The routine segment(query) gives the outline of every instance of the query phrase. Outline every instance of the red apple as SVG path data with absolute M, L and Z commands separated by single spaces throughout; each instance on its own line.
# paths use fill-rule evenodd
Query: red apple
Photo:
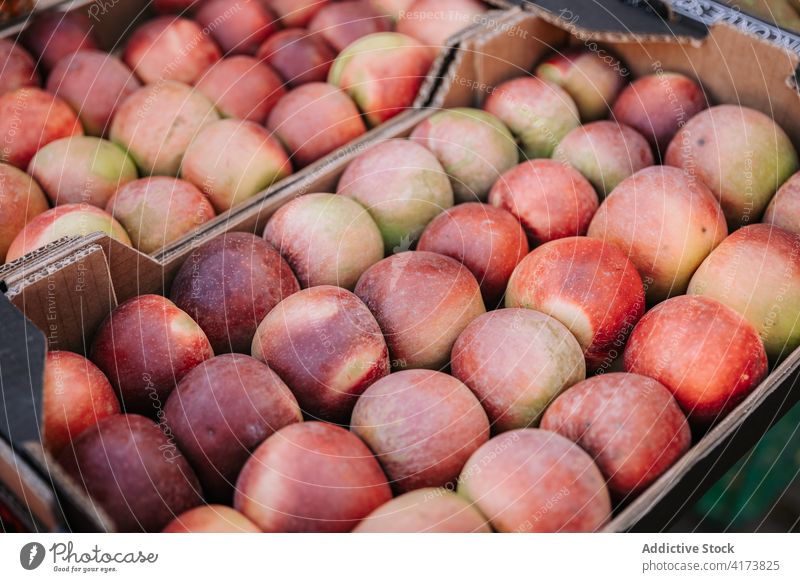
M 478 284 L 466 268 L 451 258 L 428 252 L 416 251 L 402 253 L 388 257 L 369 268 L 358 281 L 355 292 L 375 316 L 386 338 L 394 368 L 419 368 L 440 369 L 449 363 L 451 349 L 458 336 L 471 321 L 485 312 Z
M 351 44 L 360 38 L 370 34 L 390 31 L 392 27 L 391 20 L 376 10 L 365 0 L 350 0 L 326 5 L 319 10 L 309 24 L 308 29 L 311 34 L 318 35 L 326 41 L 337 52 L 341 52 Z
M 183 311 L 166 298 L 156 295 L 140 295 L 125 302 L 112 311 L 96 332 L 91 347 L 90 358 L 106 375 L 114 387 L 126 412 L 135 412 L 163 418 L 163 405 L 178 381 L 197 365 L 213 356 L 213 351 L 203 330 Z
M 261 59 L 275 69 L 289 87 L 296 87 L 307 83 L 318 82 L 323 82 L 327 80 L 329 70 L 335 58 L 336 54 L 321 37 L 314 35 L 304 29 L 291 28 L 280 31 L 271 36 L 262 44 L 257 53 L 257 58 Z
M 474 453 L 464 468 L 459 479 L 458 492 L 472 502 L 489 520 L 497 532 L 592 532 L 601 529 L 611 517 L 610 497 L 602 475 L 589 456 L 576 445 L 558 434 L 536 429 L 521 429 L 502 434 L 490 440 Z
M 700 423 L 708 423 L 727 414 L 761 382 L 768 370 L 767 357 L 760 339 L 752 325 L 732 309 L 713 299 L 697 296 L 680 296 L 661 303 L 647 313 L 633 330 L 624 354 L 625 371 L 652 377 L 667 387 L 689 417 Z
M 289 267 L 274 248 L 262 239 L 251 234 L 233 232 L 217 236 L 192 251 L 183 264 L 173 280 L 170 297 L 174 303 L 195 319 L 207 335 L 216 353 L 234 352 L 250 353 L 253 337 L 260 322 L 278 303 L 299 290 L 297 280 Z
M 419 240 L 416 250 L 433 252 L 448 256 L 460 262 L 469 269 L 479 283 L 485 304 L 490 308 L 497 306 L 501 300 L 512 272 L 529 250 L 524 230 L 512 214 L 500 208 L 475 202 L 460 204 L 441 213 L 429 223 Z
M 260 533 L 260 529 L 240 513 L 229 507 L 221 505 L 204 505 L 189 510 L 176 517 L 163 529 L 161 533 Z
M 550 242 L 540 246 L 523 259 L 512 275 L 506 293 L 506 306 L 534 309 L 556 318 L 569 329 L 578 340 L 585 355 L 588 370 L 593 371 L 599 368 L 608 368 L 621 352 L 628 334 L 645 312 L 645 293 L 641 279 L 634 266 L 616 246 L 602 241 L 581 237 L 573 237 Z
M 558 394 L 586 377 L 586 369 L 581 347 L 566 327 L 553 317 L 529 309 L 500 309 L 478 317 L 459 336 L 452 350 L 452 374 L 471 389 L 485 409 L 495 433 L 536 425 L 547 406 Z
M 111 384 L 102 372 L 92 363 L 84 357 L 74 353 L 65 351 L 52 351 L 47 354 L 44 369 L 42 443 L 53 455 L 57 455 L 75 438 L 82 432 L 105 418 L 120 413 L 120 406 Z
M 59 457 L 59 462 L 66 473 L 75 480 L 76 485 L 84 489 L 93 501 L 106 512 L 120 532 L 157 532 L 164 528 L 175 516 L 202 503 L 202 493 L 196 477 L 186 460 L 177 448 L 152 420 L 137 415 L 112 415 L 84 431 Z
M 477 0 L 416 0 L 404 10 L 400 11 L 397 26 L 397 31 L 417 39 L 424 44 L 438 51 L 447 44 L 448 39 L 460 31 L 480 22 L 487 9 L 485 5 Z
M 539 244 L 565 237 L 584 235 L 599 205 L 598 197 L 590 183 L 575 169 L 555 161 L 542 159 L 524 162 L 503 174 L 489 193 L 489 203 L 507 210 L 520 221 L 533 244 Z
M 182 378 L 166 402 L 164 419 L 168 427 L 167 435 L 173 437 L 196 472 L 208 499 L 230 503 L 236 478 L 253 451 L 268 437 L 281 428 L 289 424 L 302 421 L 301 411 L 294 396 L 276 373 L 262 363 L 242 354 L 224 354 L 201 363 Z
M 691 447 L 691 433 L 686 418 L 669 391 L 657 381 L 637 374 L 611 373 L 590 378 L 574 386 L 557 398 L 544 414 L 541 429 L 558 433 L 574 442 L 592 456 L 606 479 L 611 492 L 623 499 L 637 494 L 645 489 L 678 460 Z
M 307 417 L 346 424 L 357 399 L 373 382 L 389 373 L 390 366 L 387 346 L 378 323 L 364 304 L 351 292 L 334 286 L 322 285 L 300 291 L 283 300 L 267 314 L 258 327 L 252 345 L 252 356 L 268 364 L 290 387 Z
M 350 432 L 337 426 L 319 422 L 303 422 L 289 425 L 275 433 L 258 448 L 239 475 L 233 506 L 265 532 L 348 532 L 370 513 L 391 498 L 391 491 L 378 463 L 364 443 Z
M 75 10 L 70 12 L 58 11 L 41 11 L 31 21 L 22 34 L 22 42 L 46 69 L 51 69 L 64 57 L 80 50 L 89 50 L 98 48 L 97 40 L 94 33 L 94 27 L 85 12 Z
M 0 95 L 22 87 L 35 87 L 41 85 L 41 78 L 36 69 L 36 64 L 33 58 L 21 45 L 4 38 L 0 40 L 0 87 Z
M 306 26 L 317 13 L 328 4 L 329 0 L 265 0 L 266 5 L 272 12 L 278 16 L 283 27 L 299 27 Z
M 213 38 L 219 45 L 224 53 L 231 54 L 254 54 L 259 45 L 277 29 L 277 22 L 262 0 L 204 0 L 198 7 L 194 16 L 204 30 L 208 30 Z
M 45 195 L 33 179 L 27 174 L 11 165 L 0 163 L 0 207 L 2 211 L 0 215 L 0 263 L 5 262 L 7 253 L 14 239 L 33 218 L 48 210 L 49 206 Z
M 795 173 L 782 185 L 770 202 L 764 214 L 762 222 L 791 232 L 800 235 L 800 173 Z

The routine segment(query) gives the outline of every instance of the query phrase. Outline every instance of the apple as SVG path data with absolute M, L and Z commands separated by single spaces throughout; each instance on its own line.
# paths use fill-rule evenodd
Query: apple
M 203 193 L 190 183 L 179 179 L 157 176 L 132 181 L 120 187 L 115 194 L 108 202 L 106 209 L 125 229 L 131 239 L 133 247 L 144 253 L 152 254 L 196 229 L 216 215 L 213 207 Z
M 373 383 L 389 373 L 390 365 L 387 346 L 378 323 L 364 304 L 352 292 L 328 284 L 302 290 L 286 298 L 270 311 L 259 325 L 252 343 L 253 358 L 266 362 L 290 387 L 306 416 L 310 418 L 346 424 L 359 396 Z
M 254 54 L 262 42 L 277 30 L 277 23 L 274 17 L 266 7 L 265 3 L 260 0 L 204 0 L 197 8 L 194 17 L 203 29 L 209 32 L 225 54 Z
M 536 75 L 561 87 L 572 97 L 584 122 L 594 121 L 607 117 L 610 108 L 624 86 L 626 70 L 618 60 L 607 53 L 594 52 L 586 49 L 574 48 L 555 53 L 542 62 L 535 70 Z
M 119 532 L 159 532 L 176 516 L 202 503 L 202 492 L 196 476 L 179 450 L 152 420 L 137 415 L 121 414 L 108 417 L 83 432 L 61 454 L 58 459 L 63 469 L 90 498 L 107 513 Z
M 371 147 L 348 165 L 338 182 L 337 193 L 354 199 L 367 209 L 381 231 L 386 253 L 408 250 L 420 235 L 431 220 L 443 211 L 453 206 L 454 200 L 449 178 L 433 153 L 416 143 L 407 140 L 393 139 L 381 142 Z
M 580 236 L 585 234 L 599 204 L 598 197 L 591 185 L 576 169 L 553 160 L 540 159 L 523 162 L 502 175 L 489 192 L 489 203 L 508 211 L 520 221 L 533 245 L 571 236 Z
M 336 55 L 332 48 L 318 35 L 313 35 L 306 29 L 290 28 L 279 31 L 268 38 L 259 48 L 256 56 L 275 69 L 289 87 L 296 87 L 307 83 L 318 82 L 325 82 Z
M 797 260 L 800 249 L 800 236 L 770 225 L 759 224 L 746 226 L 730 235 L 707 258 L 700 266 L 692 278 L 687 293 L 713 298 L 738 312 L 754 326 L 765 346 L 768 355 L 775 361 L 787 355 L 800 345 L 800 265 Z
M 127 65 L 117 58 L 102 51 L 94 50 L 82 50 L 62 58 L 55 66 L 47 79 L 47 91 L 61 98 L 78 114 L 85 131 L 89 135 L 102 137 L 106 134 L 112 119 L 120 105 L 142 85 Z
M 690 419 L 701 424 L 708 424 L 728 413 L 757 386 L 766 375 L 768 368 L 767 356 L 755 328 L 734 310 L 711 298 L 691 295 L 672 298 L 656 306 L 645 315 L 633 330 L 624 354 L 625 371 L 650 377 L 667 387 Z
M 221 58 L 220 49 L 197 22 L 183 18 L 176 18 L 172 16 L 162 16 L 148 21 L 136 28 L 131 35 L 126 44 L 123 57 L 125 62 L 138 76 L 144 83 L 152 84 L 175 81 L 192 85 L 201 78 L 208 68 Z
M 299 285 L 289 266 L 275 249 L 262 239 L 249 233 L 232 232 L 216 236 L 192 251 L 181 266 L 172 283 L 170 297 L 179 308 L 187 312 L 203 329 L 217 354 L 231 351 L 249 354 L 253 338 L 260 322 L 278 303 L 299 290 Z
M 553 317 L 533 310 L 512 308 L 497 310 L 478 317 L 460 334 L 452 350 L 452 374 L 470 388 L 486 411 L 494 433 L 537 425 L 543 412 L 557 395 L 586 377 L 586 368 L 581 347 L 566 327 Z
M 86 13 L 77 10 L 69 12 L 57 11 L 40 11 L 30 21 L 21 36 L 22 42 L 45 69 L 50 70 L 63 58 L 77 51 L 97 49 L 98 45 L 94 32 L 94 27 Z
M 4 145 L 0 149 L 0 162 L 10 164 L 24 170 L 39 149 L 51 142 L 64 137 L 83 134 L 82 126 L 76 115 L 64 101 L 37 88 L 23 87 L 3 94 L 0 98 L 0 139 Z
M 454 108 L 436 112 L 415 127 L 409 139 L 420 144 L 433 152 L 450 178 L 456 202 L 485 201 L 492 186 L 503 173 L 517 165 L 518 159 L 517 146 L 511 133 L 500 120 L 485 111 L 469 108 Z
M 125 230 L 110 214 L 99 208 L 86 204 L 65 204 L 39 214 L 29 221 L 13 240 L 7 251 L 6 261 L 9 262 L 67 236 L 84 236 L 97 232 L 102 232 L 126 245 L 131 246 L 131 241 Z
M 222 59 L 210 67 L 203 77 L 195 85 L 196 89 L 210 100 L 224 117 L 241 119 L 263 124 L 272 108 L 285 93 L 281 79 L 269 66 L 253 57 L 242 55 L 238 55 Z
M 0 41 L 0 62 L 2 66 L 0 70 L 0 95 L 22 87 L 35 87 L 41 85 L 41 78 L 36 68 L 36 64 L 32 56 L 20 45 L 3 37 Z
M 508 127 L 520 143 L 524 155 L 528 158 L 549 158 L 557 145 L 569 132 L 580 125 L 580 118 L 577 106 L 568 93 L 558 86 L 536 77 L 520 77 L 502 83 L 496 87 L 486 100 L 484 109 L 498 118 Z
M 777 190 L 798 168 L 797 152 L 786 134 L 770 117 L 752 109 L 731 105 L 722 105 L 702 112 L 687 122 L 674 138 L 666 152 L 665 164 L 681 168 L 707 185 L 720 202 L 731 230 L 750 222 L 757 222 Z
M 570 330 L 578 341 L 585 356 L 587 369 L 591 371 L 608 368 L 621 352 L 628 334 L 645 312 L 645 294 L 641 278 L 630 260 L 613 244 L 584 237 L 571 237 L 547 243 L 537 248 L 522 260 L 511 277 L 506 294 L 506 307 L 522 307 L 536 310 L 556 318 Z
M 701 183 L 678 169 L 664 166 L 653 166 L 639 171 L 619 184 L 604 201 L 589 225 L 588 236 L 616 245 L 632 262 L 642 277 L 648 302 L 653 303 L 685 292 L 692 274 L 706 257 L 728 234 L 723 212 L 710 190 Z
M 85 203 L 104 208 L 117 189 L 138 178 L 137 169 L 132 159 L 116 144 L 96 137 L 84 136 L 74 136 L 56 140 L 41 148 L 33 157 L 28 167 L 28 173 L 38 181 L 54 205 Z
M 199 92 L 184 84 L 172 81 L 142 87 L 125 100 L 114 115 L 110 129 L 110 139 L 127 150 L 143 174 L 177 176 L 182 159 L 189 145 L 205 126 L 219 119 L 219 115 L 210 101 Z
M 568 133 L 554 150 L 553 159 L 567 163 L 580 172 L 603 198 L 608 196 L 618 184 L 641 169 L 654 165 L 654 160 L 650 146 L 643 136 L 628 126 L 609 121 L 596 121 L 577 128 Z
M 338 55 L 328 75 L 328 82 L 347 92 L 359 107 L 371 127 L 377 126 L 412 106 L 434 60 L 436 53 L 409 36 L 394 32 L 382 32 L 365 36 L 354 42 Z
M 302 421 L 301 411 L 294 396 L 275 372 L 261 362 L 242 354 L 224 354 L 202 362 L 183 377 L 169 397 L 164 408 L 164 420 L 168 427 L 168 435 L 172 436 L 196 472 L 207 498 L 226 503 L 231 501 L 236 478 L 253 451 L 267 438 L 281 428 L 289 424 Z
M 120 406 L 111 384 L 102 372 L 92 363 L 82 356 L 72 352 L 55 350 L 47 353 L 44 370 L 42 440 L 46 449 L 56 456 L 75 438 L 86 429 L 96 424 L 105 418 L 120 413 Z
M 271 436 L 257 449 L 240 474 L 234 499 L 234 508 L 241 512 L 265 532 L 347 532 L 352 530 L 362 519 L 391 498 L 391 490 L 377 461 L 363 442 L 350 432 L 334 425 L 318 422 L 302 422 L 288 425 Z
M 302 27 L 308 25 L 313 17 L 322 9 L 329 4 L 329 0 L 265 0 L 266 6 L 275 14 L 279 17 L 281 25 L 286 28 L 293 27 Z
M 229 507 L 222 505 L 203 505 L 189 510 L 176 517 L 163 529 L 161 533 L 260 533 L 260 529 L 240 513 Z
M 457 205 L 441 213 L 429 223 L 419 240 L 416 250 L 433 252 L 448 256 L 463 264 L 472 273 L 479 284 L 485 305 L 492 309 L 501 301 L 511 274 L 529 250 L 528 242 L 524 231 L 514 216 L 506 210 L 485 204 L 473 202 Z
M 91 344 L 90 358 L 106 375 L 115 389 L 126 412 L 139 413 L 154 417 L 162 417 L 164 404 L 177 382 L 193 368 L 214 355 L 205 333 L 187 314 L 166 298 L 158 295 L 140 295 L 126 301 L 113 310 L 98 329 Z
M 686 418 L 668 389 L 654 379 L 635 374 L 611 373 L 593 377 L 577 384 L 558 397 L 547 409 L 541 423 L 541 429 L 558 433 L 574 442 L 591 455 L 607 480 L 610 491 L 621 500 L 634 496 L 649 486 L 689 450 L 691 443 L 691 433 Z
M 611 517 L 610 497 L 601 473 L 588 454 L 567 439 L 555 433 L 536 429 L 519 429 L 496 436 L 475 452 L 465 466 L 459 479 L 458 492 L 477 507 L 489 520 L 494 529 L 499 532 L 593 532 L 602 528 Z
M 350 198 L 326 193 L 314 193 L 300 196 L 281 207 L 269 220 L 263 234 L 264 238 L 277 249 L 292 268 L 303 288 L 321 285 L 334 285 L 351 290 L 365 270 L 383 258 L 384 248 L 380 231 L 374 221 L 363 207 Z
M 218 212 L 224 212 L 254 197 L 292 173 L 291 162 L 279 142 L 265 129 L 254 122 L 230 119 L 225 119 L 212 122 L 200 129 L 193 141 L 188 145 L 181 164 L 181 177 L 201 189 Z
M 33 218 L 48 210 L 49 206 L 45 194 L 34 180 L 27 174 L 11 165 L 0 163 L 0 207 L 3 211 L 0 215 L 0 264 L 6 261 L 6 255 L 12 243 L 17 236 Z
M 491 533 L 491 529 L 485 519 L 475 507 L 462 497 L 449 490 L 442 488 L 422 488 L 401 495 L 387 502 L 375 510 L 356 526 L 353 533 Z
M 483 16 L 487 10 L 486 6 L 477 0 L 416 0 L 400 12 L 397 24 L 397 31 L 417 39 L 424 44 L 437 50 L 447 45 L 448 39 L 460 31 L 482 21 Z
M 367 306 L 374 315 L 386 338 L 394 369 L 415 368 L 441 369 L 449 363 L 451 350 L 458 336 L 471 321 L 485 312 L 478 284 L 470 272 L 455 260 L 438 254 L 421 251 L 413 251 L 393 255 L 373 265 L 360 277 L 354 292 Z
M 311 20 L 308 26 L 309 32 L 314 35 L 318 35 L 323 39 L 337 52 L 343 51 L 351 44 L 360 38 L 370 34 L 390 31 L 392 27 L 391 20 L 374 8 L 364 0 L 352 0 L 328 4 L 320 9 Z
M 767 207 L 762 220 L 763 223 L 778 227 L 793 233 L 800 235 L 800 173 L 795 173 L 781 186 Z

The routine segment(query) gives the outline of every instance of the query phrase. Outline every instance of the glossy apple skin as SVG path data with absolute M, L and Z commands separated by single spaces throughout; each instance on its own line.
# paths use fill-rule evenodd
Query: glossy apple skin
M 289 264 L 304 288 L 322 285 L 333 285 L 352 290 L 360 277 L 367 268 L 381 260 L 384 255 L 384 246 L 380 231 L 374 221 L 362 206 L 347 197 L 324 193 L 314 193 L 300 196 L 284 205 L 270 218 L 263 235 L 265 240 L 274 246 Z
M 599 205 L 598 197 L 591 185 L 577 170 L 553 160 L 540 159 L 523 162 L 502 175 L 489 193 L 489 203 L 512 213 L 521 223 L 533 245 L 571 236 L 584 235 Z
M 515 217 L 504 209 L 475 202 L 456 205 L 440 214 L 429 223 L 419 240 L 416 250 L 433 252 L 448 256 L 463 264 L 474 275 L 480 286 L 485 305 L 490 308 L 497 306 L 501 301 L 511 274 L 529 250 L 528 242 L 524 231 Z
M 4 210 L 0 215 L 0 262 L 5 262 L 7 253 L 11 245 L 17 236 L 31 220 L 40 214 L 48 210 L 49 206 L 45 194 L 34 180 L 27 174 L 11 165 L 0 163 L 0 206 Z
M 91 345 L 90 358 L 106 375 L 115 389 L 125 411 L 155 417 L 162 417 L 164 404 L 180 379 L 196 366 L 214 355 L 205 333 L 189 316 L 164 297 L 156 295 L 141 295 L 128 300 L 115 308 L 98 329 Z
M 91 50 L 99 48 L 93 30 L 93 24 L 85 13 L 78 11 L 63 12 L 59 11 L 50 11 L 37 14 L 26 28 L 22 35 L 22 42 L 45 69 L 50 70 L 64 57 L 80 50 Z
M 262 42 L 277 30 L 277 23 L 274 17 L 261 0 L 237 0 L 233 3 L 229 0 L 206 0 L 200 4 L 195 12 L 194 17 L 203 29 L 210 30 L 213 38 L 225 54 L 254 54 Z
M 75 480 L 76 485 L 87 492 L 92 501 L 104 509 L 120 532 L 159 532 L 174 517 L 202 503 L 202 492 L 196 476 L 179 450 L 152 420 L 135 414 L 124 414 L 108 417 L 86 430 L 57 458 L 65 472 Z
M 134 180 L 138 177 L 137 169 L 132 159 L 116 144 L 99 138 L 87 136 L 75 136 L 54 141 L 41 148 L 32 159 L 28 167 L 28 173 L 36 179 L 43 188 L 54 205 L 85 203 L 104 209 L 117 189 Z
M 41 85 L 41 78 L 36 68 L 36 64 L 32 56 L 20 45 L 7 39 L 0 39 L 0 61 L 3 65 L 0 71 L 0 95 L 22 87 L 35 87 Z
M 120 406 L 114 391 L 107 378 L 95 365 L 85 358 L 75 353 L 64 351 L 51 351 L 46 355 L 44 374 L 43 397 L 43 418 L 42 441 L 46 449 L 56 456 L 75 438 L 86 429 L 96 424 L 105 418 L 120 413 Z
M 762 218 L 762 222 L 769 225 L 781 228 L 795 234 L 800 235 L 800 173 L 795 173 L 781 186 L 770 202 Z
M 452 350 L 452 374 L 472 390 L 486 411 L 494 433 L 537 425 L 544 410 L 558 394 L 586 377 L 586 369 L 581 348 L 567 328 L 554 318 L 533 310 L 512 308 L 493 311 L 475 319 L 458 338 Z
M 111 120 L 119 107 L 127 97 L 142 86 L 129 67 L 116 57 L 99 50 L 82 50 L 62 58 L 53 69 L 47 79 L 47 91 L 63 99 L 79 116 L 87 135 L 103 137 L 110 126 Z
M 203 191 L 218 213 L 222 213 L 254 197 L 292 173 L 292 165 L 280 143 L 263 127 L 253 122 L 231 119 L 223 119 L 209 124 L 200 130 L 187 148 L 181 163 L 181 177 L 195 185 Z
M 149 84 L 163 83 L 165 81 L 175 81 L 191 85 L 198 81 L 211 65 L 218 61 L 221 57 L 220 49 L 197 22 L 183 18 L 176 18 L 172 16 L 162 16 L 148 21 L 136 28 L 126 44 L 123 59 L 144 83 Z M 185 47 L 193 47 L 188 52 Z
M 415 127 L 410 136 L 410 140 L 420 144 L 433 152 L 450 178 L 456 202 L 485 201 L 492 186 L 502 174 L 518 164 L 517 146 L 511 133 L 500 120 L 485 111 L 469 108 L 453 108 L 436 112 Z
M 624 354 L 624 370 L 653 378 L 667 387 L 690 419 L 701 424 L 708 424 L 724 416 L 751 392 L 768 373 L 768 360 L 761 341 L 752 325 L 732 309 L 711 298 L 691 295 L 675 297 L 656 306 L 643 317 L 632 333 Z
M 353 533 L 491 533 L 491 529 L 486 520 L 474 506 L 460 496 L 449 490 L 442 488 L 421 488 L 396 497 L 375 510 L 356 526 Z
M 443 368 L 449 362 L 451 350 L 458 336 L 471 321 L 485 312 L 479 286 L 470 272 L 456 261 L 445 256 L 423 251 L 410 251 L 391 256 L 370 267 L 358 281 L 354 292 L 367 306 L 376 318 L 386 338 L 394 368 L 426 368 L 436 370 Z
M 620 65 L 619 61 L 606 53 L 602 57 L 599 53 L 581 49 L 568 49 L 553 55 L 540 64 L 536 69 L 536 75 L 561 87 L 572 97 L 584 122 L 589 122 L 604 118 L 608 115 L 611 105 L 616 99 L 625 84 L 625 78 L 622 72 L 627 70 Z
M 705 110 L 687 122 L 669 145 L 665 159 L 666 164 L 682 168 L 688 173 L 708 186 L 720 202 L 731 231 L 740 226 L 758 221 L 778 188 L 798 169 L 798 155 L 788 136 L 771 118 L 756 110 L 732 105 L 722 105 Z
M 635 496 L 645 489 L 687 452 L 691 445 L 691 432 L 685 416 L 667 388 L 651 378 L 635 374 L 611 373 L 593 377 L 577 384 L 558 397 L 544 413 L 541 429 L 558 433 L 576 443 L 592 457 L 607 480 L 609 489 L 616 498 L 623 499 Z
M 648 303 L 653 304 L 672 296 L 684 293 L 695 270 L 727 235 L 727 228 L 722 210 L 709 189 L 680 170 L 664 166 L 654 166 L 639 171 L 622 182 L 600 206 L 588 229 L 587 236 L 616 245 L 631 261 L 640 273 L 645 287 Z M 680 241 L 680 244 L 669 244 L 668 241 Z
M 572 99 L 562 88 L 536 77 L 520 77 L 500 84 L 489 96 L 484 104 L 484 109 L 498 118 L 508 127 L 520 143 L 524 156 L 529 159 L 540 158 L 549 158 L 557 145 L 569 132 L 580 125 L 580 119 L 577 107 Z
M 169 177 L 155 176 L 132 181 L 119 188 L 114 196 L 109 200 L 106 209 L 126 230 L 134 247 L 144 253 L 151 254 L 189 233 L 216 216 L 214 209 L 204 194 L 189 182 Z
M 650 146 L 643 136 L 630 127 L 607 121 L 596 121 L 575 129 L 565 136 L 553 152 L 553 159 L 567 163 L 577 170 L 588 179 L 598 194 L 602 197 L 608 196 L 618 184 L 638 171 L 654 164 L 654 159 Z
M 768 355 L 775 362 L 786 356 L 800 345 L 800 322 L 797 317 L 800 312 L 800 236 L 769 225 L 758 224 L 744 227 L 734 232 L 717 247 L 694 274 L 688 288 L 688 293 L 712 298 L 726 305 L 739 313 L 754 326 L 765 346 Z
M 166 402 L 164 418 L 171 434 L 196 472 L 208 499 L 230 504 L 237 476 L 253 451 L 274 432 L 289 424 L 302 421 L 301 411 L 294 396 L 275 372 L 261 362 L 242 354 L 225 354 L 210 359 L 200 364 L 184 376 Z
M 664 157 L 670 142 L 679 130 L 696 115 L 709 106 L 701 87 L 694 81 L 683 75 L 676 73 L 666 72 L 664 73 L 648 75 L 634 81 L 622 91 L 612 108 L 612 119 L 633 128 L 646 138 L 653 148 L 657 158 Z
M 163 529 L 161 533 L 260 533 L 260 529 L 240 513 L 229 507 L 222 505 L 203 505 L 187 511 L 177 516 Z
M 474 504 L 489 520 L 496 532 L 592 532 L 601 529 L 611 517 L 610 497 L 602 475 L 589 456 L 576 445 L 558 434 L 537 429 L 520 429 L 504 433 L 490 440 L 474 453 L 464 468 L 459 479 L 458 493 Z
M 330 68 L 337 55 L 320 36 L 311 34 L 307 29 L 292 28 L 279 31 L 268 38 L 259 48 L 256 56 L 275 69 L 289 87 L 297 87 L 306 83 L 321 82 L 326 82 Z
M 189 145 L 204 127 L 220 118 L 210 101 L 200 93 L 182 83 L 168 81 L 158 84 L 145 86 L 135 92 L 122 103 L 112 121 L 109 134 L 111 140 L 125 148 L 136 163 L 143 175 L 178 175 L 182 159 Z
M 370 127 L 377 126 L 412 106 L 434 60 L 437 53 L 409 36 L 393 32 L 382 32 L 364 36 L 350 45 L 338 55 L 328 75 L 328 83 L 339 87 L 350 95 L 364 115 Z
M 131 241 L 124 229 L 110 214 L 99 208 L 86 204 L 64 204 L 41 213 L 28 222 L 24 228 L 19 232 L 10 245 L 6 257 L 9 262 L 67 236 L 84 236 L 97 232 L 102 232 L 126 245 L 131 246 Z
M 365 444 L 356 436 L 343 428 L 320 422 L 304 422 L 289 425 L 275 433 L 258 448 L 239 475 L 233 506 L 266 532 L 349 532 L 366 516 L 391 498 L 391 491 L 379 464 Z
M 23 87 L 0 96 L 0 138 L 4 146 L 0 150 L 0 162 L 7 163 L 24 170 L 38 150 L 57 139 L 83 134 L 82 126 L 75 113 L 64 101 L 37 88 Z
M 594 371 L 601 367 L 608 368 L 621 352 L 628 334 L 645 312 L 645 294 L 641 278 L 633 265 L 617 247 L 609 243 L 584 237 L 573 237 L 550 242 L 540 246 L 523 259 L 511 277 L 506 294 L 505 307 L 522 307 L 536 310 L 556 318 L 572 332 L 583 349 L 588 371 Z
M 432 152 L 418 144 L 407 140 L 391 139 L 379 143 L 371 147 L 349 164 L 339 180 L 337 194 L 353 198 L 368 210 L 382 232 L 385 254 L 408 250 L 433 218 L 454 204 L 453 192 L 448 176 Z
M 377 322 L 364 304 L 351 292 L 334 286 L 322 285 L 300 291 L 285 299 L 269 312 L 259 325 L 252 343 L 252 356 L 265 362 L 289 385 L 299 402 L 303 412 L 308 418 L 346 424 L 359 396 L 373 383 L 389 373 L 390 365 L 387 346 Z
M 309 23 L 308 29 L 311 34 L 319 35 L 338 53 L 360 38 L 374 33 L 387 32 L 392 29 L 391 20 L 376 10 L 368 3 L 362 0 L 352 0 L 325 5 Z
M 284 28 L 297 27 L 303 27 L 308 25 L 313 17 L 323 8 L 329 4 L 329 0 L 266 0 L 265 4 L 272 12 L 279 17 L 280 23 Z
M 177 305 L 195 319 L 208 336 L 215 353 L 236 352 L 249 354 L 253 337 L 260 322 L 279 302 L 299 290 L 299 285 L 289 266 L 275 249 L 262 239 L 251 234 L 232 232 L 215 237 L 193 251 L 187 258 L 173 280 L 170 297 Z
M 247 120 L 263 124 L 272 108 L 285 93 L 281 79 L 269 66 L 251 56 L 239 55 L 222 59 L 210 67 L 203 76 L 195 85 L 196 89 L 210 100 L 224 117 Z
M 426 370 L 404 370 L 390 375 L 376 382 L 358 400 L 352 414 L 351 430 L 369 446 L 382 466 L 394 491 L 403 493 L 424 487 L 444 486 L 454 482 L 470 455 L 489 439 L 489 421 L 480 403 L 465 385 L 455 378 L 441 372 Z

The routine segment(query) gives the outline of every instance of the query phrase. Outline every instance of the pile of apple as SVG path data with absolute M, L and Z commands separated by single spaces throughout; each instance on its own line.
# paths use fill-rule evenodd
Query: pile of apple
M 344 145 L 412 105 L 436 55 L 451 34 L 473 23 L 487 8 L 477 0 L 353 1 L 303 0 L 155 0 L 153 9 L 162 14 L 133 29 L 119 58 L 100 50 L 87 14 L 52 12 L 37 17 L 21 36 L 21 44 L 0 38 L 0 262 L 13 260 L 64 236 L 103 232 L 146 253 L 152 253 L 292 173 Z
M 88 356 L 52 351 L 46 364 L 44 444 L 121 530 L 320 532 L 349 531 L 595 531 L 606 525 L 613 511 L 651 485 L 690 448 L 692 427 L 702 431 L 723 417 L 757 387 L 773 364 L 800 345 L 800 180 L 797 154 L 783 130 L 767 115 L 741 106 L 710 106 L 698 83 L 678 73 L 657 73 L 626 85 L 619 71 L 593 52 L 555 54 L 530 75 L 494 87 L 482 110 L 466 108 L 436 111 L 403 139 L 384 140 L 368 148 L 345 169 L 335 193 L 307 193 L 287 203 L 270 218 L 262 235 L 229 232 L 194 249 L 171 284 L 168 296 L 140 295 L 117 307 L 95 333 Z

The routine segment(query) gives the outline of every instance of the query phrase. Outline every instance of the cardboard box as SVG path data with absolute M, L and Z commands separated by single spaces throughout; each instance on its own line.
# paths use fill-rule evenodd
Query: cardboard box
M 109 530 L 111 522 L 68 482 L 38 444 L 38 407 L 45 342 L 52 348 L 83 351 L 100 322 L 118 302 L 137 294 L 167 290 L 171 276 L 195 245 L 229 230 L 260 232 L 270 214 L 291 198 L 309 192 L 331 190 L 349 161 L 378 140 L 406 136 L 414 126 L 438 107 L 478 105 L 499 82 L 526 73 L 552 48 L 576 43 L 620 55 L 635 77 L 662 69 L 677 70 L 700 79 L 714 103 L 737 102 L 770 113 L 800 144 L 800 99 L 792 81 L 800 56 L 723 22 L 708 28 L 684 19 L 666 20 L 650 11 L 603 0 L 612 12 L 597 12 L 597 0 L 572 0 L 566 12 L 555 1 L 552 8 L 530 6 L 512 9 L 460 38 L 442 60 L 442 81 L 431 97 L 430 107 L 409 112 L 382 126 L 368 139 L 324 160 L 324 164 L 226 222 L 201 231 L 190 240 L 153 260 L 100 235 L 52 248 L 3 273 L 5 295 L 13 306 L 3 306 L 2 329 L 0 363 L 4 399 L 18 404 L 8 426 L 0 426 L 14 447 L 14 454 L 0 446 L 0 481 L 29 507 L 37 527 Z M 607 531 L 657 531 L 668 527 L 686 509 L 799 399 L 800 349 L 784 360 L 744 402 L 705 435 L 695 435 L 695 445 L 681 460 L 633 502 L 618 510 Z

